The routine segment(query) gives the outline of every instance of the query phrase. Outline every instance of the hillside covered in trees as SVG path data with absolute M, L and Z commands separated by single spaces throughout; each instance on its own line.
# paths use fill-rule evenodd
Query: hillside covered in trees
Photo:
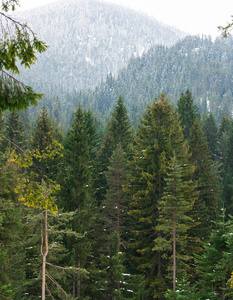
M 2 1 L 2 30 L 4 34 L 0 46 L 0 237 L 0 298 L 13 300 L 30 299 L 123 300 L 180 299 L 195 300 L 220 299 L 231 300 L 233 292 L 233 154 L 232 85 L 232 36 L 225 40 L 218 39 L 214 42 L 205 37 L 187 37 L 171 46 L 158 45 L 139 55 L 132 56 L 127 66 L 115 74 L 109 73 L 104 81 L 93 89 L 77 90 L 67 84 L 67 89 L 52 83 L 51 88 L 37 107 L 32 106 L 43 96 L 34 92 L 33 88 L 13 77 L 18 71 L 17 62 L 29 67 L 35 62 L 37 53 L 43 53 L 47 46 L 36 37 L 31 29 L 7 15 L 9 9 L 14 8 L 15 0 Z M 92 7 L 101 8 L 97 1 L 77 2 L 86 4 L 88 14 L 92 15 Z M 65 16 L 73 1 L 62 7 Z M 101 19 L 103 10 L 94 21 Z M 32 77 L 35 82 L 41 78 Z
M 28 84 L 34 87 L 37 91 L 54 95 L 61 94 L 62 90 L 66 91 L 85 89 L 90 87 L 94 87 L 104 80 L 109 72 L 116 75 L 121 67 L 126 66 L 131 56 L 139 56 L 157 44 L 162 44 L 168 46 L 172 45 L 186 35 L 176 29 L 163 24 L 145 15 L 138 12 L 115 5 L 95 0 L 67 0 L 65 1 L 59 1 L 43 7 L 21 13 L 17 18 L 22 22 L 26 21 L 42 40 L 50 47 L 40 58 L 37 63 L 31 70 L 25 72 L 22 68 L 22 74 L 21 78 Z
M 72 115 L 80 101 L 85 109 L 91 108 L 95 115 L 106 124 L 107 121 L 119 95 L 122 94 L 131 119 L 134 127 L 136 126 L 138 119 L 144 111 L 146 103 L 150 104 L 154 96 L 164 91 L 169 97 L 171 103 L 176 103 L 181 92 L 189 88 L 194 96 L 195 102 L 200 112 L 205 113 L 213 112 L 218 124 L 224 114 L 232 115 L 233 108 L 232 99 L 232 79 L 233 41 L 231 36 L 224 40 L 219 38 L 214 41 L 206 37 L 189 36 L 174 45 L 168 48 L 164 46 L 158 45 L 149 50 L 140 57 L 135 58 L 131 58 L 127 67 L 120 70 L 117 76 L 109 74 L 103 82 L 94 89 L 90 89 L 85 91 L 71 91 L 55 95 L 44 94 L 44 99 L 39 105 L 40 110 L 44 104 L 48 110 L 49 115 L 61 125 L 66 131 L 72 119 Z M 36 120 L 38 112 L 33 107 L 30 111 L 30 115 Z
M 36 299 L 41 297 L 41 274 L 45 274 L 46 299 L 181 299 L 224 299 L 231 299 L 233 291 L 231 274 L 233 270 L 232 223 L 232 203 L 233 189 L 232 149 L 233 127 L 232 119 L 224 115 L 218 127 L 212 114 L 200 115 L 190 91 L 186 90 L 179 98 L 176 107 L 170 104 L 167 97 L 163 92 L 146 107 L 135 134 L 122 97 L 118 97 L 117 103 L 114 107 L 103 138 L 101 138 L 91 110 L 86 110 L 79 104 L 74 114 L 72 125 L 65 136 L 58 126 L 52 124 L 44 107 L 40 113 L 34 128 L 27 128 L 21 121 L 24 114 L 17 112 L 6 113 L 1 120 L 1 139 L 0 147 L 1 181 L 0 195 L 1 201 L 0 296 L 10 299 Z

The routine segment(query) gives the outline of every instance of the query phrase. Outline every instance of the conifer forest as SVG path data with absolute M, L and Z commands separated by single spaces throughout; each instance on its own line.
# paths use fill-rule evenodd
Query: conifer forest
M 196 300 L 233 299 L 233 166 L 232 71 L 232 36 L 212 43 L 209 38 L 187 37 L 170 48 L 155 46 L 141 57 L 132 57 L 127 67 L 122 68 L 117 78 L 108 72 L 105 80 L 93 89 L 75 90 L 53 85 L 42 96 L 41 87 L 28 86 L 27 77 L 18 77 L 22 67 L 30 67 L 48 49 L 46 41 L 41 41 L 31 28 L 7 14 L 17 6 L 17 0 L 2 1 L 0 14 L 2 34 L 0 38 L 0 299 L 23 300 L 44 299 L 91 300 L 145 300 L 162 299 Z M 186 62 L 175 62 L 182 43 L 189 48 L 202 44 L 200 61 L 202 78 L 198 71 L 189 78 Z M 165 64 L 155 65 L 154 55 L 167 58 L 167 78 L 160 82 L 158 78 Z M 180 77 L 173 78 L 172 62 L 180 66 Z M 140 70 L 147 66 L 151 72 L 142 83 Z M 189 50 L 189 61 L 198 57 L 197 51 Z M 222 84 L 214 85 L 218 69 Z M 207 77 L 208 72 L 214 73 L 211 78 Z M 231 52 L 228 57 L 226 48 Z M 51 92 L 58 89 L 59 93 Z

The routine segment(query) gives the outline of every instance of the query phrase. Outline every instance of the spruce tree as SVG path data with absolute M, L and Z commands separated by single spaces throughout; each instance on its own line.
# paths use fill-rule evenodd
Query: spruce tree
M 218 146 L 217 148 L 219 156 L 219 161 L 221 165 L 220 167 L 221 169 L 221 176 L 224 177 L 224 173 L 226 169 L 227 163 L 227 159 L 228 143 L 229 135 L 231 131 L 232 125 L 232 120 L 226 115 L 224 115 L 221 120 L 218 133 Z
M 194 99 L 189 89 L 187 89 L 184 95 L 183 91 L 177 103 L 179 116 L 181 121 L 181 124 L 184 130 L 184 138 L 186 139 L 189 137 L 190 133 L 190 131 L 196 118 L 199 118 L 199 114 L 196 105 L 194 105 Z
M 107 230 L 110 233 L 116 231 L 120 236 L 125 232 L 126 228 L 126 223 L 125 219 L 127 219 L 127 195 L 123 191 L 122 185 L 126 184 L 127 172 L 127 163 L 125 158 L 125 154 L 120 144 L 118 144 L 116 149 L 113 153 L 110 160 L 110 164 L 107 172 L 106 173 L 107 182 L 109 187 L 107 191 L 106 198 L 103 204 L 104 206 L 103 213 L 105 218 L 104 218 Z
M 99 288 L 98 289 L 98 295 L 99 299 L 114 300 L 114 299 L 119 300 L 124 299 L 122 293 L 122 289 L 120 281 L 123 281 L 123 273 L 124 269 L 123 264 L 122 253 L 120 253 L 120 240 L 119 233 L 114 231 L 109 234 L 108 239 L 107 251 L 106 255 L 102 254 L 100 258 L 101 264 L 101 268 L 99 276 L 101 277 L 98 283 Z
M 193 180 L 197 182 L 198 198 L 195 203 L 193 209 L 193 217 L 196 223 L 200 223 L 196 227 L 191 230 L 192 236 L 200 239 L 200 247 L 202 242 L 208 240 L 212 229 L 214 224 L 212 222 L 216 220 L 218 212 L 218 204 L 220 191 L 219 180 L 217 169 L 216 165 L 213 163 L 205 136 L 204 135 L 201 126 L 200 121 L 196 119 L 190 132 L 189 142 L 190 150 L 192 154 L 190 160 L 195 166 L 195 170 L 193 176 Z
M 166 276 L 167 276 L 166 261 L 163 256 L 163 251 L 154 251 L 154 240 L 161 236 L 161 232 L 157 228 L 158 224 L 159 212 L 158 203 L 164 195 L 164 189 L 166 185 L 165 179 L 168 169 L 169 163 L 175 152 L 181 164 L 187 161 L 187 145 L 183 140 L 183 135 L 181 126 L 177 115 L 165 94 L 161 94 L 159 97 L 154 99 L 152 105 L 148 106 L 138 127 L 138 131 L 135 139 L 134 156 L 131 165 L 131 172 L 129 178 L 129 183 L 125 189 L 131 196 L 131 200 L 129 214 L 134 218 L 134 239 L 131 240 L 130 247 L 136 251 L 132 257 L 140 273 L 145 275 L 145 282 L 149 290 L 149 295 L 147 299 L 155 298 L 162 299 L 162 296 L 167 287 Z
M 123 151 L 125 152 L 128 158 L 129 158 L 131 151 L 133 140 L 133 133 L 127 110 L 124 104 L 121 94 L 113 111 L 112 116 L 109 122 L 106 133 L 103 139 L 102 145 L 97 156 L 97 165 L 96 169 L 97 171 L 97 175 L 95 183 L 97 201 L 99 205 L 105 198 L 106 193 L 108 186 L 105 174 L 108 168 L 110 158 L 113 152 L 116 148 L 119 143 L 121 143 Z
M 211 155 L 212 159 L 215 160 L 217 159 L 217 155 L 218 139 L 218 130 L 215 119 L 212 113 L 208 113 L 210 114 L 205 118 L 204 117 L 203 126 L 203 130 L 205 134 L 208 145 Z
M 176 154 L 172 157 L 168 167 L 167 175 L 165 179 L 166 185 L 164 189 L 164 193 L 162 198 L 158 200 L 158 206 L 160 210 L 158 221 L 159 225 L 157 227 L 159 231 L 163 234 L 156 239 L 154 250 L 167 251 L 167 256 L 171 255 L 171 261 L 169 267 L 169 271 L 172 271 L 173 291 L 176 291 L 176 284 L 177 278 L 181 278 L 180 273 L 184 277 L 186 271 L 185 264 L 189 263 L 191 258 L 187 252 L 187 248 L 188 238 L 187 234 L 188 230 L 194 226 L 192 216 L 188 215 L 188 212 L 192 210 L 194 204 L 197 197 L 197 192 L 195 191 L 196 185 L 191 181 L 191 176 L 194 170 L 194 167 L 187 164 L 189 155 L 187 152 L 187 163 L 180 164 L 176 157 Z
M 225 161 L 225 166 L 223 176 L 223 191 L 222 195 L 223 205 L 226 209 L 226 216 L 231 215 L 233 214 L 233 206 L 232 202 L 233 198 L 233 164 L 232 160 L 233 156 L 233 148 L 232 150 L 233 144 L 233 128 L 231 127 L 228 135 L 227 136 L 227 145 Z
M 69 237 L 65 238 L 64 242 L 68 251 L 68 254 L 66 259 L 69 264 L 75 264 L 77 268 L 89 268 L 91 263 L 92 243 L 92 239 L 90 233 L 93 225 L 94 207 L 94 201 L 92 189 L 90 153 L 90 149 L 88 145 L 88 139 L 87 128 L 85 122 L 85 116 L 80 104 L 79 103 L 71 129 L 67 134 L 64 144 L 64 157 L 63 166 L 60 172 L 60 177 L 61 191 L 59 197 L 60 206 L 67 212 L 76 212 L 70 224 L 72 230 L 79 234 L 81 238 Z M 71 289 L 73 297 L 84 298 L 88 290 L 88 281 L 79 274 L 73 277 L 72 282 Z
M 56 153 L 55 156 L 50 156 L 50 153 L 55 150 L 59 144 L 55 137 L 55 133 L 54 128 L 45 108 L 44 106 L 34 127 L 34 129 L 31 141 L 31 150 L 39 154 L 38 159 L 34 158 L 34 161 L 36 169 L 35 172 L 38 173 L 38 179 L 40 180 L 47 177 L 51 179 L 55 180 L 57 175 L 58 165 L 60 158 Z M 40 157 L 41 153 L 45 157 Z
M 233 228 L 232 217 L 226 222 L 225 217 L 225 213 L 224 209 L 221 218 L 216 224 L 215 228 L 211 233 L 209 242 L 204 244 L 204 250 L 203 254 L 199 255 L 195 255 L 195 262 L 197 266 L 198 274 L 197 289 L 198 287 L 199 294 L 202 298 L 200 299 L 231 299 L 232 295 L 231 296 L 228 283 L 233 267 L 232 261 L 233 243 L 232 232 Z
M 12 299 L 16 295 L 18 291 L 22 290 L 22 287 L 25 283 L 26 278 L 25 267 L 26 269 L 25 260 L 25 243 L 24 245 L 25 236 L 24 227 L 25 219 L 24 210 L 18 202 L 18 199 L 20 195 L 15 192 L 18 180 L 22 179 L 22 176 L 20 168 L 9 160 L 10 153 L 9 150 L 4 153 L 0 150 L 0 242 L 0 298 L 5 299 L 6 298 Z
M 19 147 L 22 149 L 26 148 L 25 147 L 25 138 L 24 140 L 25 129 L 23 123 L 21 122 L 20 113 L 17 111 L 12 111 L 5 115 L 6 130 L 5 134 L 8 140 L 9 140 L 8 144 L 8 148 L 9 146 L 19 153 Z

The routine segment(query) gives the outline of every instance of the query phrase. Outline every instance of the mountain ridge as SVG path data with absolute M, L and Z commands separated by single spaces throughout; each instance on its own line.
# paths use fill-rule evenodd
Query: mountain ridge
M 46 92 L 54 95 L 56 89 L 65 90 L 76 90 L 92 88 L 101 83 L 110 72 L 115 76 L 121 68 L 126 66 L 129 60 L 133 56 L 139 56 L 150 49 L 153 45 L 160 44 L 170 46 L 176 43 L 180 39 L 186 35 L 178 30 L 169 26 L 164 25 L 150 17 L 142 13 L 123 7 L 117 5 L 95 0 L 80 0 L 78 1 L 70 0 L 68 1 L 59 1 L 55 3 L 51 3 L 46 6 L 21 13 L 17 15 L 22 20 L 26 20 L 29 26 L 36 32 L 38 37 L 44 41 L 49 45 L 49 49 L 44 53 L 39 55 L 37 64 L 29 71 L 21 70 L 21 74 L 20 78 L 40 92 Z

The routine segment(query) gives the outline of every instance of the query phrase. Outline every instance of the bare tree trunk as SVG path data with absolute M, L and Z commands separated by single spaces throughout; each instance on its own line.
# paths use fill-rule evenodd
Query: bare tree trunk
M 48 254 L 48 239 L 47 222 L 47 208 L 45 211 L 44 227 L 44 231 L 43 228 L 42 222 L 41 225 L 41 246 L 42 264 L 42 300 L 45 300 L 45 291 L 46 273 L 46 258 Z M 44 247 L 44 252 L 43 250 Z
M 173 230 L 173 291 L 176 291 L 176 212 L 174 207 L 173 218 L 173 223 L 174 221 Z

